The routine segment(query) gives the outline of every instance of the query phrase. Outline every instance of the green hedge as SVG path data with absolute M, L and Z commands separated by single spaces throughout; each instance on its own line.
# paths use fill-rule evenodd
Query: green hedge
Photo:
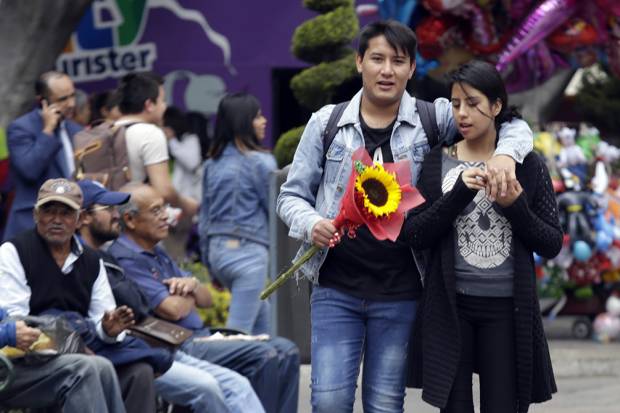
M 322 61 L 334 60 L 342 56 L 343 47 L 348 46 L 357 35 L 359 28 L 358 20 L 353 7 L 340 7 L 335 10 L 305 22 L 295 30 L 292 41 L 292 53 L 297 57 L 302 60 L 313 63 L 318 63 Z
M 322 14 L 333 10 L 339 7 L 347 6 L 352 8 L 354 5 L 353 0 L 304 0 L 303 3 L 304 7 Z
M 292 78 L 290 85 L 295 97 L 301 105 L 313 111 L 320 109 L 323 106 L 330 103 L 337 88 L 344 83 L 354 78 L 358 75 L 355 63 L 355 53 L 351 50 L 348 55 L 336 61 L 322 63 L 304 70 Z
M 302 134 L 304 130 L 305 126 L 301 126 L 290 130 L 281 135 L 276 144 L 273 152 L 279 168 L 282 168 L 291 163 L 292 163 L 294 155 Z
M 575 99 L 576 109 L 587 121 L 597 127 L 605 138 L 615 138 L 614 143 L 618 141 L 618 137 L 620 137 L 620 103 L 620 79 L 617 78 L 610 74 L 606 79 L 600 80 L 591 78 L 586 75 L 583 78 L 583 87 L 577 95 Z

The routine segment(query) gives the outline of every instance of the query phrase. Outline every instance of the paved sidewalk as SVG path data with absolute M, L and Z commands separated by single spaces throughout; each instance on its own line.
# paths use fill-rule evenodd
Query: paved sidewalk
M 529 411 L 535 413 L 620 413 L 620 343 L 602 344 L 591 341 L 559 340 L 550 340 L 550 348 L 558 389 L 552 400 L 540 405 L 533 405 Z M 405 413 L 436 413 L 438 410 L 421 401 L 419 390 L 408 389 L 405 404 Z M 304 365 L 301 372 L 299 413 L 310 413 L 310 365 Z M 358 382 L 358 388 L 354 413 L 362 413 L 361 401 Z M 477 384 L 473 387 L 476 391 L 475 401 L 478 397 Z

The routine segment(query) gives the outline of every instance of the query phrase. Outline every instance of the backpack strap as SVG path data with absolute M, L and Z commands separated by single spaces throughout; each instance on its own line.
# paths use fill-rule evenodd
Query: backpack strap
M 435 108 L 434 103 L 423 100 L 416 98 L 416 105 L 419 115 L 421 123 L 427 137 L 428 143 L 431 148 L 435 147 L 439 141 L 439 129 L 437 125 Z
M 325 129 L 322 134 L 323 148 L 323 165 L 324 165 L 326 156 L 330 146 L 332 144 L 336 134 L 338 131 L 338 123 L 345 109 L 349 103 L 349 101 L 347 101 L 336 104 L 331 113 L 327 124 Z
M 435 108 L 434 103 L 416 98 L 416 105 L 423 128 L 427 137 L 428 143 L 431 148 L 437 145 L 439 141 L 439 129 L 437 125 Z M 349 103 L 349 101 L 336 104 L 332 111 L 325 129 L 322 134 L 323 148 L 323 165 L 328 151 L 338 131 L 338 123 L 345 109 Z

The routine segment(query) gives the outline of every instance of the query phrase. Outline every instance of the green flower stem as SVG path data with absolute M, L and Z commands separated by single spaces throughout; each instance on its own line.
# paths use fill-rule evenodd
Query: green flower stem
M 291 267 L 277 277 L 275 281 L 268 285 L 261 293 L 260 298 L 263 300 L 267 299 L 270 295 L 283 285 L 288 279 L 292 277 L 295 272 L 305 263 L 317 253 L 321 248 L 314 245 L 293 264 Z

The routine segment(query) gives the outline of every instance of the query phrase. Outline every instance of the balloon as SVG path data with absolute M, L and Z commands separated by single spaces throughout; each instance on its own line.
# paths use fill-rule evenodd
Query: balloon
M 416 55 L 416 75 L 419 77 L 425 77 L 429 71 L 434 69 L 439 66 L 439 62 L 436 60 L 428 60 L 421 56 L 419 52 Z
M 446 12 L 450 12 L 460 7 L 464 4 L 466 0 L 423 0 L 423 6 L 432 13 L 436 15 L 441 14 Z
M 415 30 L 418 41 L 418 49 L 421 56 L 426 59 L 437 59 L 444 53 L 445 49 L 455 44 L 462 35 L 457 27 L 453 18 L 449 16 L 445 17 L 429 16 L 422 20 Z
M 611 294 L 607 300 L 606 305 L 606 309 L 609 314 L 613 316 L 620 316 L 620 297 L 616 296 L 617 295 Z
M 505 69 L 507 65 L 526 52 L 552 32 L 563 23 L 574 13 L 577 8 L 577 0 L 546 0 L 535 8 L 520 26 L 515 35 L 504 49 L 500 55 L 499 60 L 496 66 L 499 72 Z
M 587 261 L 591 257 L 592 253 L 591 247 L 584 241 L 578 239 L 573 245 L 573 255 L 576 260 L 581 261 Z
M 607 257 L 610 259 L 612 267 L 618 269 L 620 268 L 620 248 L 613 246 L 607 252 Z
M 612 242 L 612 238 L 607 234 L 603 231 L 599 231 L 596 235 L 596 248 L 598 251 L 605 252 L 610 248 Z
M 364 4 L 360 5 L 357 5 L 355 9 L 356 10 L 356 14 L 361 17 L 372 16 L 377 15 L 379 12 L 379 8 L 377 5 L 373 4 Z
M 463 7 L 463 11 L 458 14 L 465 16 L 470 23 L 472 28 L 471 37 L 468 42 L 468 46 L 475 52 L 481 54 L 487 54 L 499 51 L 501 47 L 495 28 L 492 15 L 489 11 L 484 11 L 479 7 L 472 3 L 466 3 Z
M 379 10 L 380 14 L 383 19 L 394 19 L 406 25 L 408 25 L 414 10 L 417 5 L 417 0 L 378 0 Z
M 603 342 L 607 342 L 612 340 L 616 338 L 620 335 L 620 318 L 612 315 L 608 313 L 600 313 L 594 321 L 593 328 L 597 338 Z
M 598 44 L 600 40 L 597 32 L 593 25 L 580 18 L 573 18 L 568 22 L 551 34 L 547 39 L 550 47 L 563 53 L 569 53 L 578 48 Z

